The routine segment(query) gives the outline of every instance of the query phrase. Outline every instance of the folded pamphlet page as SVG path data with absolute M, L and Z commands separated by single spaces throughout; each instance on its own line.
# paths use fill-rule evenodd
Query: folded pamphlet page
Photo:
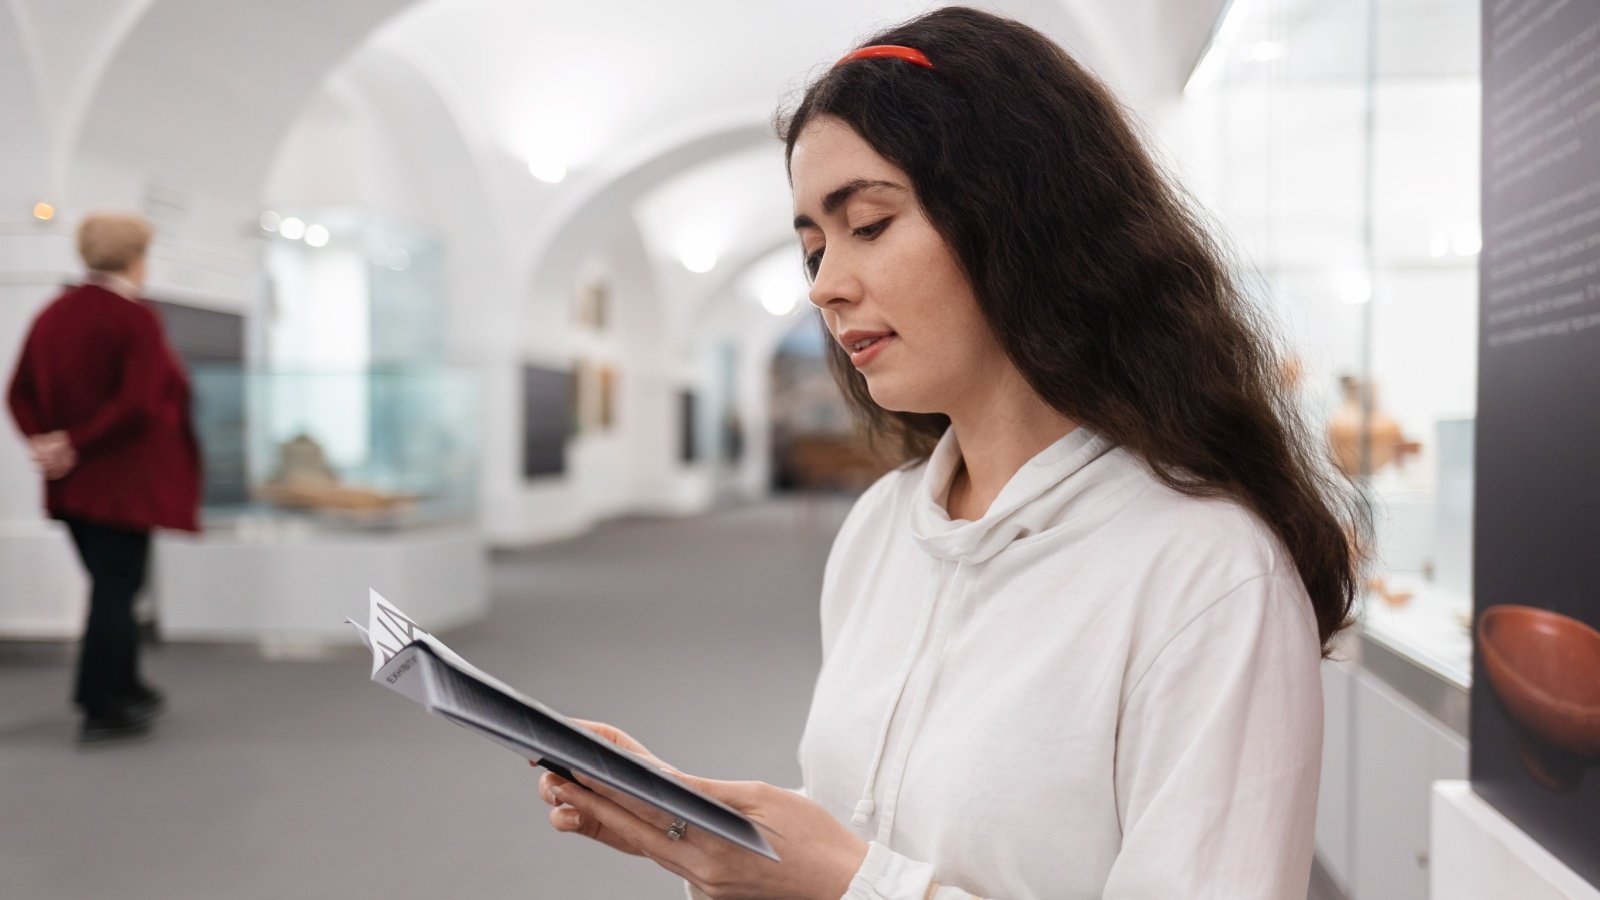
M 348 619 L 372 653 L 372 680 L 423 706 L 427 710 L 479 734 L 570 780 L 577 773 L 618 790 L 703 830 L 776 861 L 778 857 L 755 824 L 734 809 L 694 789 L 642 757 L 614 745 L 471 665 L 374 591 L 370 591 L 367 627 Z

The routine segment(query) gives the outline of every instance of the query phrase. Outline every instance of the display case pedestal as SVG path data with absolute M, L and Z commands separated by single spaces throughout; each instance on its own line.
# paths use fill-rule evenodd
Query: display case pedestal
M 1600 893 L 1473 791 L 1467 781 L 1440 781 L 1433 788 L 1430 851 L 1432 874 L 1430 896 L 1436 900 L 1500 900 L 1513 897 L 1519 900 L 1600 900 Z
M 74 640 L 82 633 L 89 585 L 64 524 L 40 518 L 0 523 L 0 639 Z
M 294 521 L 239 521 L 224 527 L 210 527 L 200 538 L 163 534 L 155 545 L 155 586 L 162 635 L 171 640 L 247 642 L 288 648 L 357 642 L 356 632 L 343 622 L 346 617 L 365 622 L 369 587 L 389 598 L 432 631 L 445 631 L 481 619 L 488 611 L 487 560 L 484 540 L 474 527 L 445 525 L 390 531 L 330 531 Z

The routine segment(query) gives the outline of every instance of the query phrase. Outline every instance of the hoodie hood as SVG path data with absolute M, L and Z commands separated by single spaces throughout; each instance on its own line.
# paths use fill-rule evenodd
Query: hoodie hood
M 916 541 L 930 556 L 969 565 L 985 562 L 1014 541 L 1025 538 L 1059 521 L 1066 506 L 1083 489 L 1082 480 L 1069 477 L 1113 448 L 1111 442 L 1080 426 L 1037 454 L 1012 476 L 985 514 L 975 521 L 950 519 L 944 505 L 953 476 L 961 463 L 961 452 L 953 429 L 947 429 L 929 458 L 922 481 L 911 501 L 911 525 Z

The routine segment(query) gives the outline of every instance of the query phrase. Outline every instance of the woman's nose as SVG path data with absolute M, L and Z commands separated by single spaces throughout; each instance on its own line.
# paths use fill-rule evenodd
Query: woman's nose
M 832 262 L 825 256 L 821 262 L 810 287 L 808 298 L 813 305 L 820 309 L 834 308 L 857 301 L 860 297 L 860 287 L 857 279 L 848 272 L 843 260 L 837 258 Z

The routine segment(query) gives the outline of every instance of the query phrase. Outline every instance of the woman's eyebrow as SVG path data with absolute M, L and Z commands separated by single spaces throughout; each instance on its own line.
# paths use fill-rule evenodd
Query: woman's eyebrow
M 904 186 L 890 181 L 866 179 L 853 179 L 828 193 L 823 200 L 822 206 L 825 214 L 832 214 L 852 196 L 863 189 L 881 188 L 904 192 L 908 189 Z M 816 222 L 802 213 L 794 218 L 794 228 L 816 227 Z

